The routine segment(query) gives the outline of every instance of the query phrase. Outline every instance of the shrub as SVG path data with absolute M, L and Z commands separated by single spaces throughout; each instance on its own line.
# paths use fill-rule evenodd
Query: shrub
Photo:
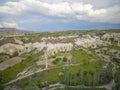
M 17 52 L 18 51 L 14 52 L 12 57 L 18 56 L 20 54 Z
M 57 58 L 53 61 L 51 62 L 54 64 L 58 64 L 60 60 L 60 58 Z
M 66 56 L 65 58 L 64 56 L 63 61 L 66 62 L 67 60 Z

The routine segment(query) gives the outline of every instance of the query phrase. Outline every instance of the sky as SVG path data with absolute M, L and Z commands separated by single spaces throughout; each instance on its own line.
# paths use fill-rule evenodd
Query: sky
M 101 29 L 119 29 L 120 27 L 120 0 L 0 0 L 0 28 L 14 28 L 31 31 L 38 31 L 40 32 L 47 31 L 74 30 L 82 30 Z

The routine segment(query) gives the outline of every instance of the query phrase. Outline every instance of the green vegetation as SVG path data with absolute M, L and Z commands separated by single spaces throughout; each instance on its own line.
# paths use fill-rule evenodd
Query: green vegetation
M 73 60 L 74 60 L 78 63 L 72 66 L 70 65 L 68 65 L 72 63 L 71 62 L 66 66 L 61 65 L 57 65 L 55 68 L 45 71 L 37 73 L 33 74 L 35 75 L 30 76 L 18 81 L 15 83 L 13 83 L 21 88 L 24 88 L 26 90 L 31 90 L 33 89 L 38 90 L 40 88 L 46 87 L 50 85 L 48 84 L 53 84 L 59 82 L 66 85 L 70 85 L 74 86 L 79 85 L 91 86 L 95 87 L 94 86 L 108 83 L 110 79 L 105 80 L 108 81 L 106 82 L 103 81 L 108 77 L 109 77 L 109 73 L 104 70 L 106 69 L 103 69 L 98 60 L 94 60 L 92 55 L 87 53 L 81 49 L 80 50 L 74 51 L 71 52 Z M 40 55 L 40 53 L 36 54 L 27 56 L 27 58 L 20 63 L 15 65 L 12 67 L 7 68 L 7 69 L 0 72 L 0 77 L 2 78 L 2 82 L 0 83 L 6 83 L 15 78 L 18 73 L 24 69 L 30 66 L 35 65 L 35 63 Z M 61 58 L 57 58 L 57 54 L 56 56 L 51 57 L 55 59 L 53 62 L 53 64 L 58 64 L 61 60 Z M 62 60 L 64 62 L 68 61 L 67 60 L 67 56 L 65 56 L 69 54 L 58 54 L 60 55 L 64 55 L 64 56 Z M 101 80 L 102 77 L 104 80 Z M 9 77 L 8 75 L 9 73 Z M 85 90 L 87 90 L 86 88 Z M 96 88 L 95 90 L 97 90 Z M 31 87 L 32 86 L 34 87 Z
M 82 63 L 86 61 L 89 61 L 93 59 L 92 55 L 90 55 L 85 52 L 81 49 L 77 51 L 73 51 L 72 53 L 73 59 L 77 61 L 78 63 Z
M 0 41 L 0 46 L 8 43 L 15 43 L 14 38 L 10 37 L 9 38 L 5 38 L 1 40 Z
M 31 55 L 26 58 L 26 59 L 21 62 L 17 64 L 2 71 L 0 71 L 0 76 L 2 79 L 2 83 L 6 83 L 10 81 L 11 80 L 15 79 L 17 74 L 24 69 L 29 67 L 30 66 L 34 65 L 36 61 L 37 61 L 40 54 L 39 53 L 37 54 Z
M 12 67 L 10 67 L 2 71 L 0 71 L 0 76 L 2 79 L 2 83 L 6 83 L 15 78 L 17 74 L 21 71 L 21 63 L 19 63 L 17 64 Z
M 120 68 L 118 68 L 115 74 L 115 79 L 116 85 L 115 89 L 118 90 L 120 90 Z
M 29 85 L 30 81 L 29 80 L 33 81 L 31 82 L 34 83 L 39 87 L 41 88 L 47 86 L 45 85 L 52 84 L 58 82 L 65 83 L 63 84 L 69 85 L 67 84 L 74 85 L 83 84 L 88 85 L 87 78 L 89 72 L 89 77 L 91 78 L 91 82 L 92 82 L 94 81 L 93 78 L 94 80 L 97 76 L 96 70 L 97 71 L 103 70 L 102 69 L 97 61 L 93 60 L 92 61 L 90 60 L 86 61 L 88 60 L 85 61 L 81 60 L 82 64 L 81 64 L 77 66 L 65 66 L 63 69 L 62 67 L 56 68 L 49 70 L 38 73 L 36 73 L 36 74 L 21 80 L 16 83 L 17 85 L 21 87 L 25 87 L 25 86 Z M 65 75 L 61 77 L 59 74 L 61 72 L 65 73 L 63 74 Z M 77 51 L 75 52 L 82 53 L 80 52 L 84 53 L 85 56 L 85 52 L 83 51 Z M 58 63 L 59 59 L 60 58 L 56 58 L 56 59 L 55 63 L 57 61 Z M 82 74 L 84 75 L 80 77 L 80 74 Z M 24 60 L 24 62 L 27 62 L 27 60 Z M 32 58 L 33 57 L 29 57 L 28 59 Z M 71 74 L 71 78 L 70 80 L 70 76 Z M 30 61 L 28 64 L 29 66 Z M 74 51 L 73 55 L 75 53 Z M 65 60 L 67 59 L 65 58 L 64 58 Z M 79 79 L 82 78 L 82 80 Z M 86 59 L 88 58 L 87 56 Z M 64 80 L 66 81 L 61 81 Z M 95 83 L 97 81 L 94 82 Z
M 116 70 L 114 78 L 115 79 L 116 87 L 114 87 L 114 90 L 119 90 L 120 88 L 120 68 L 119 66 Z M 120 66 L 120 64 L 119 59 L 113 59 L 113 61 L 116 65 Z
M 37 87 L 41 88 L 47 86 L 47 85 L 57 83 L 59 79 L 59 72 L 61 71 L 61 67 L 56 67 L 58 68 L 53 68 L 53 69 L 41 72 L 35 74 L 31 76 L 30 76 L 18 81 L 19 82 L 13 83 L 15 84 L 22 88 L 24 88 L 28 87 L 28 85 L 35 83 L 33 84 L 37 85 Z
M 61 58 L 57 58 L 51 62 L 54 64 L 58 64 L 60 62 Z
M 53 64 L 57 65 L 60 64 L 58 65 L 65 64 L 67 62 L 67 58 L 65 57 L 61 58 L 54 58 L 56 59 L 52 61 Z M 53 57 L 52 56 L 52 58 L 53 58 Z
M 61 52 L 49 57 L 48 60 L 50 59 L 53 60 L 52 63 L 48 64 L 50 68 L 51 69 L 42 72 L 36 73 L 32 75 L 22 79 L 14 83 L 13 84 L 25 90 L 40 90 L 40 89 L 45 87 L 49 87 L 50 83 L 51 84 L 59 83 L 58 82 L 67 86 L 75 86 L 79 85 L 94 87 L 92 88 L 72 88 L 66 87 L 63 89 L 59 88 L 55 90 L 107 90 L 103 88 L 93 88 L 96 86 L 108 84 L 113 78 L 115 81 L 116 85 L 115 89 L 118 90 L 120 89 L 120 62 L 119 55 L 120 47 L 116 45 L 118 42 L 113 40 L 115 39 L 114 38 L 110 38 L 111 45 L 101 45 L 96 48 L 84 48 L 79 50 L 74 50 L 70 52 Z M 20 57 L 25 58 L 23 61 L 17 64 L 2 71 L 0 71 L 0 89 L 2 89 L 4 84 L 16 78 L 17 74 L 22 71 L 26 69 L 31 70 L 38 68 L 39 66 L 36 65 L 36 62 L 43 53 L 39 53 L 35 54 L 33 53 L 37 50 L 35 49 L 30 52 L 20 56 Z M 101 31 L 102 30 L 82 31 L 77 30 L 79 31 L 70 31 L 54 32 L 48 33 L 49 32 L 38 33 L 28 33 L 23 36 L 25 37 L 21 36 L 16 37 L 24 43 L 35 42 L 41 42 L 41 38 L 44 37 L 54 37 L 72 35 L 76 35 L 80 36 L 84 34 L 89 34 L 93 36 L 95 34 L 99 36 L 100 36 L 108 32 L 112 33 L 113 32 L 119 32 L 119 30 L 114 31 L 114 30 L 109 31 L 105 30 Z M 20 55 L 18 54 L 20 53 L 16 52 L 12 55 L 4 54 L 5 53 L 0 54 L 0 63 L 10 58 L 15 57 Z M 9 37 L 11 38 L 4 38 L 0 40 L 0 46 L 7 43 L 15 43 L 14 37 Z M 73 42 L 73 39 L 66 39 L 62 40 L 46 40 L 47 43 L 52 42 L 50 43 L 60 42 L 64 43 L 65 42 Z M 110 65 L 113 63 L 117 66 L 115 66 L 116 70 L 114 70 L 115 71 L 115 75 L 113 75 L 113 73 L 114 66 Z M 40 65 L 40 69 L 45 67 L 44 65 Z M 80 47 L 75 47 L 75 49 L 77 49 Z M 91 54 L 88 54 L 89 50 Z M 109 56 L 111 60 L 110 62 L 109 60 Z
M 118 58 L 113 58 L 112 60 L 115 62 L 120 64 L 120 59 Z
M 104 73 L 106 76 L 101 75 L 102 72 L 105 72 L 101 65 L 100 65 L 98 61 L 93 59 L 92 55 L 88 54 L 82 50 L 77 50 L 79 51 L 72 51 L 73 59 L 77 61 L 79 63 L 72 66 L 69 65 L 69 64 L 66 66 L 60 65 L 55 68 L 45 71 L 37 73 L 31 76 L 25 78 L 14 83 L 16 85 L 27 90 L 30 88 L 32 84 L 35 88 L 42 88 L 48 86 L 50 85 L 48 84 L 53 84 L 59 82 L 66 85 L 73 85 L 71 86 L 79 85 L 94 86 L 98 85 L 103 84 L 103 80 L 101 83 L 101 78 L 99 77 L 103 77 L 105 78 L 109 76 Z M 18 72 L 19 72 L 25 68 L 30 66 L 34 64 L 38 58 L 39 54 L 35 54 L 35 55 L 28 56 L 27 58 L 20 63 L 14 66 L 3 71 L 1 71 L 1 74 L 0 74 L 3 80 L 2 84 L 3 83 L 5 83 L 15 78 Z M 58 64 L 56 63 L 60 62 L 60 58 L 55 58 L 55 61 L 53 61 L 54 64 Z M 64 62 L 68 61 L 66 57 L 63 57 Z M 11 77 L 7 77 L 8 73 L 12 74 L 9 76 Z M 13 72 L 9 73 L 11 72 L 9 71 L 15 71 Z M 104 83 L 106 83 L 105 81 Z
M 63 57 L 63 62 L 67 62 L 67 58 L 65 57 Z
M 19 55 L 19 53 L 17 51 L 13 53 L 12 57 L 15 57 Z
M 0 63 L 10 58 L 11 56 L 9 54 L 1 53 L 0 54 Z
M 91 54 L 87 54 L 87 53 L 80 49 L 81 50 L 75 51 L 72 52 L 73 58 L 75 60 L 78 62 L 77 65 L 71 66 L 67 65 L 69 66 L 64 67 L 62 71 L 60 71 L 64 74 L 58 78 L 60 78 L 60 82 L 67 85 L 79 85 L 83 84 L 87 86 L 93 86 L 100 85 L 104 84 L 109 83 L 112 78 L 112 76 L 110 75 L 112 75 L 110 70 L 106 69 L 103 69 L 101 65 L 98 60 L 94 60 L 92 55 Z
M 54 90 L 108 90 L 104 88 L 74 88 L 64 87 L 66 88 L 61 89 L 63 88 L 58 88 Z
M 97 68 L 95 72 L 94 70 L 95 70 L 94 66 L 96 65 L 94 63 L 92 68 L 92 64 L 90 67 L 90 65 L 87 67 L 83 65 L 84 66 L 71 66 L 65 70 L 61 71 L 63 72 L 63 74 L 60 78 L 61 83 L 69 85 L 79 85 L 83 84 L 89 86 L 95 86 L 100 84 L 100 70 L 98 69 Z M 91 69 L 88 69 L 89 68 Z
M 40 53 L 34 54 L 29 55 L 26 59 L 21 62 L 22 66 L 22 69 L 26 68 L 30 66 L 34 65 L 39 58 L 39 56 L 43 55 L 42 54 L 41 51 Z
M 15 57 L 19 55 L 19 53 L 17 51 L 12 54 L 14 55 L 10 55 L 5 53 L 0 53 L 0 63 L 9 59 L 13 57 Z

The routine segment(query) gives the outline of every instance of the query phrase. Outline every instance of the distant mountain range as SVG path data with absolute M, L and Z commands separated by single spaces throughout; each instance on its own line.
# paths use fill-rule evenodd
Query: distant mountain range
M 41 33 L 41 32 L 27 31 L 19 29 L 13 28 L 0 28 L 0 36 L 7 35 L 14 35 L 18 34 L 31 33 Z M 101 32 L 102 34 L 104 31 L 104 33 L 109 31 L 110 32 L 117 32 L 115 33 L 120 32 L 120 29 L 110 29 L 106 30 L 69 30 L 63 31 L 65 30 L 61 31 L 57 31 L 58 34 L 59 32 L 63 34 L 63 35 L 69 33 L 67 34 L 72 33 L 72 34 L 75 33 L 79 33 L 79 32 L 83 33 L 87 32 L 85 33 L 89 32 L 93 33 L 94 32 L 95 33 L 99 32 L 97 33 Z M 46 33 L 45 31 L 44 33 Z M 54 31 L 54 33 L 55 33 L 55 32 Z M 89 34 L 90 34 L 91 33 L 89 33 Z
M 21 34 L 28 32 L 26 31 L 21 30 L 14 28 L 0 28 L 0 35 L 8 35 Z

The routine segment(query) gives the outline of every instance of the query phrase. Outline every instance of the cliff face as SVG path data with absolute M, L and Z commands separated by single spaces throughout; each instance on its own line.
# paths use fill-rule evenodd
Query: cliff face
M 83 78 L 82 85 L 86 85 L 86 81 L 89 85 L 93 85 L 93 81 L 94 82 L 96 82 L 96 77 L 98 77 L 97 82 L 96 84 L 94 83 L 94 85 L 105 85 L 110 82 L 113 78 L 114 72 L 115 71 L 117 70 L 120 58 L 120 49 L 119 45 L 120 41 L 120 32 L 114 32 L 106 31 L 108 32 L 96 31 L 90 31 L 82 32 L 81 34 L 81 31 L 76 33 L 74 31 L 70 32 L 66 32 L 62 33 L 63 32 L 47 33 L 30 33 L 19 36 L 9 35 L 4 37 L 4 36 L 0 37 L 0 65 L 1 70 L 6 70 L 1 75 L 5 81 L 10 75 L 14 75 L 15 76 L 6 82 L 12 83 L 11 82 L 15 85 L 19 79 L 20 85 L 25 82 L 30 83 L 29 76 L 34 75 L 30 78 L 32 78 L 32 83 L 36 83 L 36 86 L 40 83 L 39 85 L 43 85 L 44 82 L 41 80 L 48 80 L 51 84 L 51 80 L 49 81 L 49 78 L 53 78 L 57 76 L 55 80 L 55 82 L 61 78 L 58 74 L 62 72 L 64 73 L 63 77 L 63 80 L 72 75 L 71 80 L 72 81 L 74 81 L 73 85 L 73 87 L 76 82 L 76 85 L 81 85 L 81 80 L 79 84 L 76 80 L 80 80 L 80 78 Z M 88 77 L 93 79 L 89 83 Z M 68 81 L 66 81 L 66 86 L 68 83 Z M 23 78 L 27 78 L 23 80 L 21 80 Z M 7 70 L 4 69 L 8 68 Z M 41 72 L 44 71 L 44 73 Z M 57 81 L 60 82 L 62 81 Z
M 44 48 L 48 48 L 46 50 L 46 52 L 48 56 L 53 55 L 58 52 L 64 51 L 68 51 L 72 50 L 73 46 L 73 44 L 71 43 L 58 43 L 54 44 L 50 43 L 47 44 L 43 42 L 38 43 L 40 42 L 35 42 L 37 43 L 27 43 L 23 45 L 13 44 L 9 43 L 1 46 L 0 49 L 0 53 L 6 53 L 12 55 L 16 52 L 19 52 L 17 53 L 22 54 L 30 52 L 33 50 L 37 50 L 35 51 L 38 52 L 44 49 Z
M 45 48 L 47 49 L 45 51 L 48 56 L 53 55 L 56 53 L 61 52 L 67 51 L 71 51 L 73 48 L 78 47 L 82 47 L 86 48 L 90 47 L 95 48 L 98 46 L 103 45 L 103 46 L 107 44 L 108 44 L 110 38 L 113 38 L 113 40 L 118 41 L 118 45 L 119 45 L 120 35 L 120 33 L 115 33 L 111 34 L 107 33 L 101 36 L 101 37 L 96 35 L 92 36 L 88 34 L 87 35 L 77 36 L 69 36 L 53 37 L 42 37 L 40 41 L 42 42 L 34 42 L 24 43 L 18 39 L 14 39 L 16 44 L 10 43 L 5 44 L 1 46 L 0 47 L 0 53 L 6 53 L 11 55 L 15 53 L 16 52 L 18 52 L 20 54 L 28 53 L 32 51 L 33 50 L 35 50 L 35 52 L 39 52 Z M 52 41 L 53 41 L 57 39 L 62 40 L 67 39 L 65 38 L 70 39 L 72 40 L 68 42 L 69 41 L 62 43 L 64 42 L 53 42 L 55 43 L 49 42 Z M 50 41 L 48 42 L 49 39 Z M 19 44 L 18 42 L 19 40 Z

